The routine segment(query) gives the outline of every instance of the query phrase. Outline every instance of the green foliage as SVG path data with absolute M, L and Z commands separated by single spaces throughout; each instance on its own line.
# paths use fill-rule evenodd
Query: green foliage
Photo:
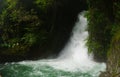
M 51 5 L 52 5 L 53 1 L 54 0 L 35 0 L 35 4 L 40 8 L 44 10 L 45 9 Z
M 114 2 L 114 9 L 115 21 L 116 23 L 120 23 L 119 20 L 120 22 L 120 2 L 119 1 L 115 1 L 117 2 Z
M 104 55 L 105 58 L 107 48 L 108 48 L 110 36 L 109 35 L 111 34 L 108 33 L 109 29 L 108 23 L 109 24 L 107 17 L 103 14 L 105 13 L 101 13 L 98 9 L 94 9 L 93 11 L 93 9 L 89 11 L 89 17 L 88 15 L 89 25 L 88 23 L 89 26 L 88 27 L 89 35 L 87 44 L 89 48 L 88 47 L 89 52 L 94 52 L 95 53 L 100 57 Z
M 89 35 L 87 44 L 89 49 L 89 51 L 93 52 L 95 54 L 95 58 L 100 58 L 97 60 L 104 58 L 102 59 L 107 59 L 106 63 L 107 65 L 107 71 L 100 75 L 102 76 L 99 77 L 119 77 L 120 73 L 119 71 L 120 67 L 120 54 L 119 56 L 120 52 L 120 1 L 118 0 L 100 0 L 96 1 L 88 0 L 89 7 L 89 11 L 87 15 L 89 21 L 88 32 L 89 30 Z M 106 6 L 107 5 L 109 6 Z
M 111 17 L 108 17 L 108 12 L 110 12 L 105 10 L 108 8 L 104 9 L 102 8 L 106 5 L 102 5 L 105 4 L 104 1 L 99 0 L 97 1 L 91 2 L 91 0 L 88 0 L 89 8 L 89 12 L 88 10 L 87 17 L 89 22 L 88 25 L 88 29 L 89 35 L 87 44 L 89 52 L 93 52 L 95 54 L 95 58 L 98 58 L 102 60 L 107 58 L 107 51 L 109 47 L 110 41 L 112 36 L 111 35 L 112 24 L 110 19 L 109 18 Z
M 88 27 L 89 35 L 87 44 L 88 46 L 89 52 L 92 52 L 96 54 L 94 55 L 98 57 L 96 58 L 102 58 L 100 59 L 105 58 L 103 59 L 107 58 L 107 53 L 109 53 L 108 49 L 111 47 L 110 44 L 112 41 L 113 36 L 117 36 L 113 38 L 118 39 L 119 37 L 119 33 L 117 33 L 120 29 L 120 2 L 118 0 L 114 1 L 110 0 L 108 5 L 108 1 L 101 0 L 95 1 L 94 2 L 91 0 L 86 0 L 88 1 L 89 9 L 88 13 L 87 14 L 88 22 L 89 20 Z
M 114 4 L 114 10 L 115 20 L 114 24 L 112 28 L 113 40 L 111 41 L 118 41 L 120 38 L 120 2 L 119 1 L 115 1 L 117 2 L 114 2 L 113 6 Z
M 44 23 L 45 21 L 41 19 L 41 17 L 36 13 L 39 12 L 34 10 L 34 9 L 27 10 L 23 7 L 22 3 L 18 0 L 5 0 L 4 5 L 4 7 L 0 15 L 0 34 L 1 32 L 0 37 L 1 35 L 0 42 L 0 48 L 2 48 L 0 54 L 2 53 L 3 54 L 15 54 L 22 55 L 28 52 L 32 46 L 37 45 L 35 44 L 40 45 L 47 39 L 48 35 L 47 29 L 45 27 L 46 25 Z M 48 4 L 48 2 L 43 0 L 36 0 L 38 4 L 41 8 L 42 10 L 42 7 L 46 8 Z M 42 2 L 42 6 L 41 4 Z
M 110 56 L 109 53 L 110 55 L 112 50 L 110 49 L 115 49 L 114 48 L 119 51 L 119 47 L 118 43 L 120 40 L 120 21 L 119 23 L 120 19 L 120 2 L 119 1 L 115 1 L 113 4 L 114 8 L 114 13 L 115 19 L 114 17 L 115 22 L 114 20 L 114 25 L 112 27 L 112 31 L 111 32 L 112 36 L 111 45 L 109 52 L 108 53 L 108 58 Z M 113 44 L 117 44 L 115 45 L 113 47 Z

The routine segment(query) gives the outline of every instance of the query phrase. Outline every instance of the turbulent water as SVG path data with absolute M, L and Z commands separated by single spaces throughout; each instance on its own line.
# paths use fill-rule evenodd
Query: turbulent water
M 61 52 L 61 54 L 57 57 L 59 58 L 53 59 L 49 59 L 34 61 L 25 61 L 14 63 L 7 63 L 3 65 L 0 65 L 0 72 L 2 76 L 3 77 L 98 77 L 101 72 L 101 71 L 105 71 L 105 67 L 106 68 L 104 63 L 98 63 L 93 61 L 91 55 L 88 55 L 87 48 L 85 45 L 87 36 L 88 36 L 88 32 L 86 30 L 87 24 L 87 20 L 84 16 L 84 13 L 82 13 L 78 16 L 78 20 L 75 25 L 71 34 L 71 37 L 69 41 Z

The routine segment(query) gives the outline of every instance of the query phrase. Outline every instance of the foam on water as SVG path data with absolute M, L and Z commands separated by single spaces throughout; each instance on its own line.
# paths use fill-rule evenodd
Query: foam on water
M 88 52 L 86 45 L 85 47 L 86 39 L 88 36 L 88 32 L 86 31 L 87 25 L 87 20 L 84 16 L 85 13 L 83 11 L 80 15 L 79 13 L 78 20 L 75 25 L 71 34 L 71 37 L 69 41 L 61 52 L 59 56 L 57 57 L 59 58 L 53 59 L 42 60 L 34 61 L 24 61 L 16 63 L 15 64 L 28 66 L 33 68 L 31 69 L 34 70 L 30 72 L 30 75 L 32 75 L 28 77 L 30 77 L 34 76 L 35 77 L 39 76 L 42 77 L 40 76 L 45 77 L 47 77 L 47 76 L 44 76 L 41 75 L 44 73 L 39 70 L 43 69 L 45 69 L 41 71 L 49 71 L 49 75 L 51 72 L 51 70 L 52 72 L 54 68 L 54 72 L 57 72 L 56 74 L 59 74 L 59 76 L 54 76 L 55 77 L 98 77 L 98 76 L 100 73 L 100 71 L 105 71 L 106 65 L 103 63 L 98 63 L 93 61 L 92 56 L 90 56 L 89 57 Z M 74 75 L 76 76 L 72 76 L 72 74 L 69 74 L 69 76 L 65 75 L 66 76 L 61 75 L 64 73 L 61 71 L 66 71 L 66 75 L 69 72 L 73 72 L 76 74 Z M 48 77 L 51 77 L 53 76 L 50 76 L 49 76 Z M 58 73 L 57 70 L 58 70 L 59 70 Z M 36 74 L 38 76 L 35 76 Z M 76 73 L 75 72 L 77 72 L 79 73 Z M 82 75 L 79 75 L 80 74 Z M 84 75 L 85 74 L 87 75 Z M 89 75 L 90 73 L 90 76 Z

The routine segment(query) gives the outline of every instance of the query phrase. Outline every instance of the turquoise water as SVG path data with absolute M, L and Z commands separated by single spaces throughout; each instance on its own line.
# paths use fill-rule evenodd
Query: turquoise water
M 3 77 L 99 77 L 97 76 L 101 73 L 97 70 L 101 70 L 101 66 L 97 65 L 92 69 L 91 69 L 88 71 L 84 72 L 80 70 L 67 71 L 65 70 L 57 69 L 47 64 L 41 62 L 37 62 L 39 63 L 33 61 L 32 63 L 30 62 L 31 63 L 27 62 L 25 62 L 21 63 L 23 62 L 17 63 L 9 63 L 2 65 L 0 65 L 0 72 L 2 76 Z

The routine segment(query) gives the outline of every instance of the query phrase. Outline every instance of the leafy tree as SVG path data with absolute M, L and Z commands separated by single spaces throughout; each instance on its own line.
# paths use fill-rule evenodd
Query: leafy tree
M 40 44 L 39 45 L 46 39 L 47 35 L 46 29 L 43 28 L 43 22 L 34 10 L 35 9 L 28 10 L 30 11 L 25 10 L 25 9 L 22 4 L 19 0 L 6 0 L 4 9 L 3 9 L 1 14 L 0 15 L 0 29 L 1 35 L 2 39 L 1 37 L 1 42 L 0 44 L 1 48 L 4 48 L 4 50 L 1 50 L 1 53 L 8 54 L 12 53 L 13 54 L 19 54 L 23 55 L 24 54 L 31 49 L 30 48 L 30 47 L 36 44 Z

